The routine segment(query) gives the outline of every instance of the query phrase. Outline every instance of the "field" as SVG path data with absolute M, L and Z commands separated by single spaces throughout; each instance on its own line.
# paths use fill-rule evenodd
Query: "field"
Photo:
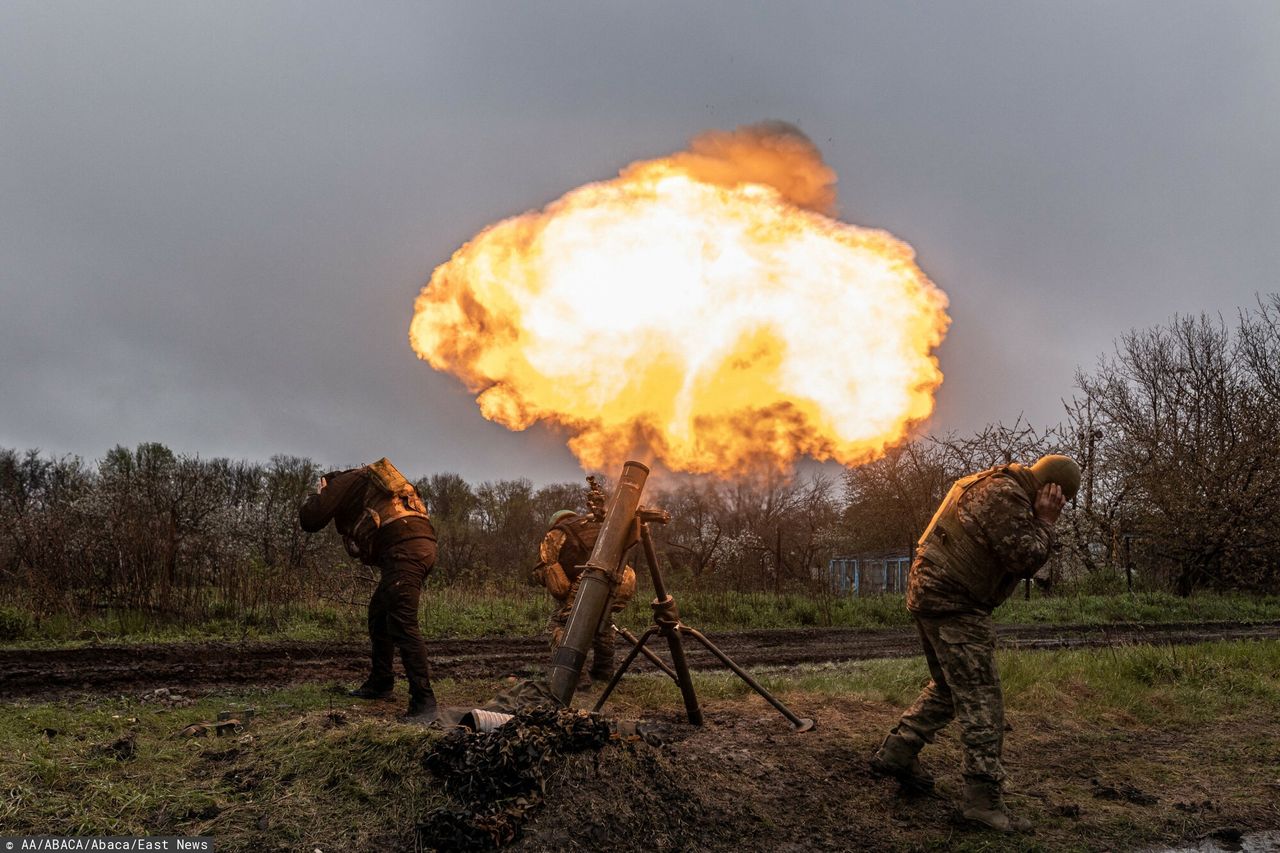
M 16 603 L 0 604 L 0 648 L 37 648 L 91 646 L 98 644 L 221 641 L 363 642 L 366 635 L 364 600 L 304 602 L 283 611 L 258 612 L 227 609 L 235 614 L 198 621 L 164 618 L 134 611 L 33 618 Z M 1280 620 L 1280 596 L 1254 596 L 1204 593 L 1185 598 L 1157 591 L 1126 594 L 1041 596 L 1037 591 L 1028 601 L 1019 593 L 995 612 L 997 622 L 1010 625 L 1041 624 L 1105 625 L 1119 623 L 1264 622 Z M 685 621 L 705 631 L 810 628 L 878 628 L 911 625 L 900 594 L 858 598 L 790 594 L 684 591 L 674 590 Z M 423 595 L 422 628 L 427 639 L 540 636 L 553 606 L 552 599 L 539 589 L 509 586 L 472 589 L 439 585 L 432 581 Z M 616 621 L 638 633 L 652 623 L 646 595 L 640 593 Z
M 598 751 L 560 759 L 546 776 L 545 803 L 532 807 L 511 850 L 738 850 L 748 838 L 754 848 L 783 850 L 928 849 L 1133 849 L 1280 827 L 1280 641 L 1221 642 L 1167 647 L 1122 644 L 1102 649 L 1000 652 L 1009 713 L 1006 753 L 1014 791 L 1010 804 L 1037 821 L 1036 833 L 1010 840 L 961 825 L 951 803 L 958 791 L 959 744 L 952 729 L 924 757 L 940 780 L 940 797 L 908 800 L 865 771 L 865 758 L 927 676 L 921 658 L 757 668 L 754 673 L 798 712 L 818 719 L 816 731 L 798 735 L 769 707 L 728 674 L 701 670 L 694 676 L 709 717 L 701 730 L 682 724 L 675 688 L 657 675 L 630 675 L 606 709 L 611 718 L 651 720 L 650 740 L 616 737 Z M 0 709 L 0 825 L 10 832 L 201 834 L 216 836 L 220 850 L 317 850 L 414 849 L 415 825 L 433 808 L 448 804 L 439 782 L 421 763 L 441 735 L 394 721 L 403 700 L 353 705 L 336 684 L 314 683 L 284 688 L 155 692 L 19 700 Z M 178 737 L 183 726 L 248 706 L 259 712 L 244 731 L 225 738 Z M 447 705 L 469 706 L 484 701 L 505 682 L 489 679 L 443 679 L 437 688 Z

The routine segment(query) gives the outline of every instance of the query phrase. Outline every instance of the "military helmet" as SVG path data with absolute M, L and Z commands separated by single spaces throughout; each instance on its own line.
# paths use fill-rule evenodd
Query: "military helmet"
M 1081 478 L 1080 466 L 1068 456 L 1057 454 L 1050 454 L 1042 457 L 1031 466 L 1031 472 L 1042 485 L 1053 483 L 1059 485 L 1068 501 L 1074 498 L 1078 491 Z
M 563 519 L 578 515 L 575 511 L 567 509 L 563 509 L 558 511 L 557 511 L 550 517 L 549 526 L 553 527 Z

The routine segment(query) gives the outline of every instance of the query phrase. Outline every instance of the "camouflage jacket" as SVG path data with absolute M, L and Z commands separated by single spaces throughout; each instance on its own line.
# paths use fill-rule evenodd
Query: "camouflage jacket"
M 590 516 L 574 515 L 560 521 L 548 530 L 539 546 L 539 561 L 531 575 L 530 582 L 544 586 L 556 600 L 565 600 L 581 571 L 581 567 L 589 558 L 602 524 Z
M 1022 466 L 1010 466 L 989 472 L 960 495 L 955 505 L 954 518 L 968 541 L 951 552 L 972 554 L 969 559 L 957 559 L 947 566 L 944 560 L 929 557 L 930 548 L 922 547 L 910 571 L 907 599 L 908 610 L 927 613 L 969 611 L 989 612 L 1009 597 L 1021 579 L 1031 576 L 1048 560 L 1053 541 L 1052 526 L 1034 515 L 1035 480 Z
M 546 588 L 554 599 L 565 602 L 571 589 L 572 583 L 560 563 L 560 553 L 565 543 L 567 536 L 563 530 L 553 527 L 544 537 L 539 547 L 539 561 L 532 573 L 531 581 Z
M 582 565 L 590 555 L 582 538 L 558 525 L 547 532 L 539 546 L 539 561 L 530 576 L 531 583 L 544 586 L 555 600 L 568 605 L 580 579 Z M 611 609 L 616 611 L 623 609 L 636 592 L 636 575 L 631 565 L 625 565 L 619 575 L 613 593 Z M 600 522 L 586 522 L 583 527 L 589 527 L 587 538 L 594 542 L 594 534 L 598 533 Z M 569 565 L 565 567 L 566 559 Z

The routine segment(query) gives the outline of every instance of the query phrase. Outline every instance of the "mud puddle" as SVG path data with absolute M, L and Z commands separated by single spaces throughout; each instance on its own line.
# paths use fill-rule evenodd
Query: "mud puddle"
M 1229 828 L 1225 828 L 1211 833 L 1194 845 L 1184 844 L 1177 846 L 1151 848 L 1143 853 L 1228 853 L 1273 853 L 1280 850 L 1280 830 L 1245 832 Z

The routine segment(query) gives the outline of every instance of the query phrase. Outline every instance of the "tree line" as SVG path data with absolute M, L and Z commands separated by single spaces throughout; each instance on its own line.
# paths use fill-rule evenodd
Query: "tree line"
M 1066 452 L 1084 465 L 1082 488 L 1059 522 L 1058 548 L 1041 582 L 1048 588 L 1069 580 L 1113 588 L 1120 582 L 1167 587 L 1185 595 L 1199 589 L 1276 591 L 1280 579 L 1280 297 L 1271 296 L 1233 318 L 1180 317 L 1163 326 L 1129 333 L 1090 371 L 1080 371 L 1060 424 L 1040 427 L 1024 422 L 991 425 L 977 434 L 922 437 L 902 445 L 872 464 L 805 478 L 764 475 L 728 482 L 694 478 L 657 478 L 645 499 L 672 512 L 671 524 L 653 529 L 664 568 L 684 583 L 723 589 L 819 592 L 827 584 L 822 569 L 835 554 L 908 553 L 952 481 L 972 471 L 1009 461 L 1029 462 L 1045 452 Z M 161 444 L 143 443 L 134 448 L 116 447 L 96 462 L 0 449 L 0 595 L 38 614 L 120 609 L 179 619 L 278 609 L 367 590 L 367 570 L 351 562 L 331 528 L 311 537 L 298 529 L 296 510 L 325 469 L 311 459 L 279 455 L 264 463 L 179 455 Z M 585 510 L 585 481 L 536 486 L 524 478 L 472 484 L 455 473 L 436 473 L 417 481 L 440 537 L 435 582 L 484 586 L 524 583 L 550 515 L 560 508 Z
M 1197 589 L 1276 591 L 1280 586 L 1280 295 L 1272 294 L 1230 320 L 1211 316 L 1177 317 L 1166 325 L 1127 333 L 1093 369 L 1077 371 L 1075 395 L 1065 401 L 1063 422 L 1041 429 L 1020 420 L 1011 427 L 995 425 L 972 437 L 927 437 L 900 446 L 875 463 L 845 472 L 846 530 L 858 547 L 906 547 L 918 536 L 952 481 L 966 473 L 1010 460 L 1030 460 L 1049 452 L 1069 453 L 1083 465 L 1083 486 L 1058 523 L 1059 546 L 1043 581 L 1073 577 L 1131 584 L 1135 576 L 1147 586 L 1163 586 L 1186 596 Z
M 134 448 L 116 447 L 92 465 L 75 456 L 50 457 L 33 450 L 0 449 L 0 597 L 38 615 L 102 611 L 152 614 L 161 618 L 232 618 L 244 612 L 280 612 L 301 603 L 354 601 L 369 590 L 370 571 L 349 558 L 332 526 L 313 536 L 300 531 L 296 511 L 327 469 L 310 459 L 276 455 L 267 464 L 179 455 L 160 443 L 143 443 Z M 646 500 L 673 511 L 673 523 L 655 530 L 667 569 L 695 582 L 732 583 L 736 589 L 803 589 L 830 542 L 839 509 L 829 481 L 796 483 L 777 477 L 756 483 L 688 483 L 666 491 L 650 489 Z M 471 483 L 455 473 L 437 473 L 414 482 L 427 504 L 439 538 L 433 582 L 481 588 L 505 588 L 526 583 L 551 514 L 563 508 L 586 512 L 586 480 L 535 487 L 527 478 Z

